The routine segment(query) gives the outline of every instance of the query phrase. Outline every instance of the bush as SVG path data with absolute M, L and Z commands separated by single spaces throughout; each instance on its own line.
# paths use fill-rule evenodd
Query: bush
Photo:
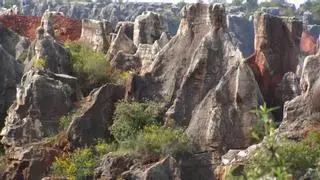
M 162 157 L 169 154 L 171 155 L 175 155 L 178 153 L 187 151 L 187 147 L 188 141 L 186 137 L 182 128 L 168 127 L 153 125 L 147 125 L 143 130 L 138 133 L 136 137 L 122 142 L 120 144 L 120 149 L 130 151 L 134 154 L 140 156 L 145 156 Z
M 68 114 L 68 115 L 63 116 L 59 119 L 59 123 L 60 129 L 64 130 L 67 129 L 70 124 L 72 120 L 72 114 Z
M 33 67 L 34 67 L 38 69 L 43 69 L 45 65 L 45 60 L 42 58 L 36 59 L 38 58 L 34 58 L 31 60 Z
M 148 101 L 141 103 L 135 102 L 129 103 L 122 101 L 117 104 L 113 120 L 114 118 L 113 124 L 110 128 L 111 133 L 115 138 L 119 142 L 126 140 L 133 136 L 137 136 L 135 135 L 144 128 L 144 126 L 148 125 L 159 124 L 159 114 L 161 110 L 160 104 L 152 101 Z
M 88 46 L 84 44 L 72 42 L 66 42 L 64 47 L 68 48 L 71 52 L 70 62 L 71 64 L 73 75 L 79 78 L 80 83 L 83 84 L 86 88 L 84 91 L 86 95 L 89 92 L 94 88 L 102 85 L 108 82 L 120 84 L 125 83 L 121 76 L 119 71 L 113 70 L 112 71 L 111 66 L 106 55 L 100 52 L 95 52 Z
M 319 162 L 320 152 L 320 130 L 314 131 L 309 133 L 306 138 L 299 142 L 298 142 L 284 138 L 276 137 L 274 124 L 268 120 L 268 113 L 272 111 L 272 109 L 268 109 L 265 105 L 261 106 L 259 110 L 255 111 L 259 113 L 264 123 L 263 128 L 265 137 L 262 143 L 256 150 L 249 160 L 249 164 L 246 166 L 238 179 L 292 179 L 289 177 L 293 177 L 294 179 L 298 179 L 302 176 L 307 172 L 309 168 L 316 169 Z M 254 137 L 260 138 L 260 136 L 254 132 Z M 227 179 L 234 179 L 232 176 Z M 231 174 L 237 174 L 232 172 Z
M 75 180 L 82 179 L 86 177 L 92 176 L 95 168 L 98 167 L 100 160 L 102 156 L 108 153 L 116 150 L 117 146 L 116 144 L 109 144 L 103 141 L 99 141 L 96 145 L 91 148 L 88 147 L 84 148 L 77 148 L 74 152 L 65 154 L 61 157 L 56 157 L 54 162 L 51 167 L 51 171 L 54 176 L 60 177 L 64 177 L 68 179 Z

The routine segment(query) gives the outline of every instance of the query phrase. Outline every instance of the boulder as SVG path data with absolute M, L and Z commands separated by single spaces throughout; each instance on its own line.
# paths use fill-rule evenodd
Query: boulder
M 81 36 L 79 40 L 79 42 L 86 44 L 90 47 L 95 51 L 99 51 L 105 53 L 107 53 L 109 46 L 108 38 L 109 34 L 113 31 L 113 29 L 110 23 L 110 22 L 104 20 L 100 21 L 96 20 L 84 19 L 82 21 L 82 31 Z
M 105 156 L 104 156 L 98 168 L 95 169 L 94 178 L 94 179 L 101 180 L 115 180 L 120 177 L 123 172 L 128 171 L 133 164 L 134 164 L 134 160 L 129 156 L 125 155 L 115 155 L 109 154 Z
M 146 12 L 139 16 L 135 19 L 134 28 L 134 35 L 133 39 L 135 46 L 139 46 L 140 43 L 145 44 L 153 44 L 156 40 L 160 38 L 161 34 L 168 31 L 168 25 L 164 18 L 159 14 L 158 14 L 151 12 Z
M 286 17 L 282 18 L 263 13 L 256 13 L 254 16 L 255 44 L 255 53 L 251 57 L 247 58 L 247 62 L 251 67 L 255 75 L 263 95 L 269 107 L 284 106 L 276 100 L 276 89 L 280 86 L 283 75 L 288 72 L 296 72 L 296 68 L 299 62 L 298 58 L 299 50 L 299 43 L 302 31 L 302 22 L 294 18 L 288 18 Z M 279 120 L 282 118 L 277 115 L 275 118 Z M 282 114 L 278 110 L 277 114 Z
M 124 97 L 124 89 L 120 86 L 112 84 L 107 84 L 103 86 L 92 91 L 87 98 L 87 102 L 84 103 L 79 111 L 79 113 L 73 118 L 71 123 L 68 128 L 67 132 L 71 147 L 79 147 L 87 145 L 91 145 L 95 139 L 103 139 L 110 138 L 110 133 L 108 129 L 112 124 L 112 119 L 115 108 L 115 103 Z
M 116 68 L 124 71 L 135 70 L 133 71 L 137 70 L 138 72 L 139 68 L 140 70 L 141 64 L 140 58 L 135 56 L 135 55 L 124 53 L 121 51 L 119 51 L 116 56 L 112 59 L 110 63 L 113 68 Z
M 109 59 L 110 60 L 111 60 L 116 56 L 119 51 L 123 51 L 125 53 L 129 54 L 133 54 L 136 52 L 137 48 L 131 39 L 128 37 L 127 36 L 125 32 L 125 27 L 123 26 L 124 27 L 120 27 L 119 32 L 118 30 L 117 36 L 113 39 L 107 54 Z
M 72 107 L 72 95 L 74 91 L 72 89 L 69 85 L 63 82 L 64 81 L 62 77 L 57 81 L 52 75 L 43 71 L 34 70 L 28 72 L 22 77 L 21 84 L 17 89 L 16 98 L 14 102 L 8 111 L 8 115 L 6 118 L 5 125 L 1 132 L 2 139 L 1 142 L 7 147 L 13 147 L 41 140 L 42 138 L 50 136 L 59 130 L 59 118 L 70 111 Z M 67 81 L 71 81 L 69 77 Z

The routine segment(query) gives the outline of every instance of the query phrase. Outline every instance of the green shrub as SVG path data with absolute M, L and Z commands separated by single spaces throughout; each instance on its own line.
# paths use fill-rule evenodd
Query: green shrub
M 136 102 L 129 103 L 122 101 L 117 104 L 116 107 L 113 124 L 110 128 L 111 133 L 115 138 L 119 142 L 127 139 L 136 135 L 140 131 L 147 125 L 151 125 L 159 123 L 159 114 L 161 110 L 160 104 L 152 101 L 148 101 L 140 103 Z
M 67 114 L 69 115 L 62 116 L 59 120 L 59 125 L 61 130 L 63 130 L 67 129 L 70 124 L 72 120 L 72 114 Z
M 92 176 L 95 168 L 98 167 L 100 160 L 102 156 L 108 153 L 116 150 L 117 146 L 116 144 L 109 144 L 103 141 L 99 141 L 96 145 L 90 148 L 89 147 L 76 149 L 75 152 L 67 153 L 60 157 L 56 157 L 51 167 L 51 171 L 54 176 L 59 177 L 64 177 L 71 180 L 75 180 L 82 179 L 89 176 Z
M 138 133 L 136 137 L 127 140 L 120 143 L 120 149 L 130 151 L 134 154 L 141 156 L 157 156 L 162 157 L 169 154 L 172 155 L 176 155 L 177 153 L 184 152 L 187 150 L 188 141 L 186 137 L 182 128 L 169 127 L 153 125 L 147 125 L 143 130 Z
M 276 137 L 274 124 L 268 120 L 268 113 L 274 109 L 269 109 L 265 106 L 261 106 L 259 110 L 255 111 L 259 113 L 261 118 L 264 123 L 263 128 L 265 137 L 263 141 L 260 146 L 256 149 L 254 153 L 249 160 L 249 164 L 245 166 L 244 170 L 238 179 L 284 179 L 282 180 L 290 179 L 290 177 L 297 179 L 305 174 L 308 170 L 310 168 L 316 169 L 319 162 L 320 152 L 320 132 L 319 130 L 308 133 L 307 137 L 302 140 L 298 142 L 284 138 Z M 253 137 L 260 138 L 255 132 Z M 234 179 L 233 177 L 228 176 L 227 179 Z M 230 175 L 235 173 L 229 173 Z
M 35 57 L 31 60 L 33 67 L 34 67 L 38 69 L 43 69 L 45 65 L 45 60 L 42 58 L 35 58 Z
M 111 69 L 111 66 L 106 55 L 100 52 L 95 52 L 88 46 L 84 44 L 73 42 L 66 42 L 65 47 L 69 49 L 71 53 L 70 61 L 72 69 L 73 75 L 79 78 L 80 83 L 83 85 L 85 94 L 89 92 L 94 88 L 102 85 L 108 82 L 120 84 L 124 83 L 123 77 L 121 75 L 120 71 L 114 70 Z

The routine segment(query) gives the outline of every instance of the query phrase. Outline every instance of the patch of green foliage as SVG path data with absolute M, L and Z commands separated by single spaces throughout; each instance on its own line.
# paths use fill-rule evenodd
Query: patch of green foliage
M 320 154 L 320 130 L 309 132 L 307 136 L 302 140 L 297 142 L 286 138 L 276 137 L 275 128 L 273 121 L 269 120 L 268 115 L 273 109 L 268 109 L 265 105 L 254 111 L 259 113 L 262 118 L 262 122 L 264 122 L 264 139 L 259 147 L 255 151 L 253 155 L 249 160 L 249 164 L 244 169 L 238 179 L 283 179 L 283 180 L 292 178 L 298 179 L 306 173 L 310 168 L 319 170 Z M 261 139 L 260 135 L 254 135 L 254 137 Z M 233 179 L 235 178 L 229 175 L 227 179 Z
M 38 69 L 43 69 L 45 65 L 45 59 L 43 58 L 35 58 L 35 57 L 31 60 L 33 67 L 34 67 Z
M 70 61 L 72 69 L 73 75 L 77 77 L 85 89 L 84 90 L 85 94 L 91 91 L 93 88 L 98 87 L 108 82 L 120 84 L 125 83 L 119 71 L 113 70 L 112 71 L 111 66 L 106 55 L 101 52 L 97 52 L 93 51 L 90 47 L 84 44 L 75 42 L 66 42 L 65 47 L 69 49 L 71 53 Z
M 3 152 L 1 152 L 0 155 L 0 172 L 5 172 L 5 157 Z
M 120 148 L 125 151 L 126 150 L 131 152 L 136 155 L 140 156 L 144 156 L 163 157 L 167 155 L 175 155 L 178 153 L 182 153 L 187 151 L 188 140 L 187 139 L 182 128 L 170 127 L 154 125 L 149 125 L 144 127 L 143 131 L 141 131 L 133 138 L 120 142 Z
M 313 12 L 312 13 L 316 24 L 320 24 L 320 1 L 318 0 L 309 0 L 307 1 L 303 4 L 301 4 L 300 8 L 302 12 L 307 11 Z
M 92 176 L 95 168 L 98 167 L 100 160 L 102 156 L 108 153 L 116 150 L 117 146 L 116 144 L 109 144 L 103 141 L 99 141 L 94 147 L 88 147 L 75 149 L 73 152 L 67 153 L 60 157 L 56 157 L 54 162 L 51 167 L 51 171 L 53 176 L 58 177 L 64 177 L 70 180 L 76 180 L 81 179 Z
M 136 102 L 126 103 L 128 102 L 121 101 L 116 105 L 116 109 L 114 115 L 114 119 L 113 124 L 110 128 L 111 133 L 118 142 L 128 139 L 133 136 L 135 136 L 140 131 L 147 125 L 154 125 L 160 122 L 159 118 L 159 114 L 162 108 L 160 104 L 152 101 L 148 101 L 140 103 Z
M 70 124 L 72 120 L 72 115 L 71 113 L 66 115 L 65 115 L 61 117 L 60 116 L 59 123 L 60 129 L 64 130 L 67 129 Z

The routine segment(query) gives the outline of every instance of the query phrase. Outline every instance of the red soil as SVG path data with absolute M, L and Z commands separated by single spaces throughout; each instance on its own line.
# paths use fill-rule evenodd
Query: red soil
M 35 16 L 10 15 L 3 15 L 5 16 L 0 16 L 0 22 L 13 31 L 21 35 L 22 36 L 27 37 L 33 40 L 35 39 L 35 33 L 37 28 L 41 23 L 41 17 Z M 68 41 L 66 40 L 74 41 L 79 39 L 81 35 L 81 31 L 82 25 L 81 20 L 76 20 L 63 16 L 58 15 L 54 16 L 54 26 L 55 34 L 58 40 L 63 41 Z

